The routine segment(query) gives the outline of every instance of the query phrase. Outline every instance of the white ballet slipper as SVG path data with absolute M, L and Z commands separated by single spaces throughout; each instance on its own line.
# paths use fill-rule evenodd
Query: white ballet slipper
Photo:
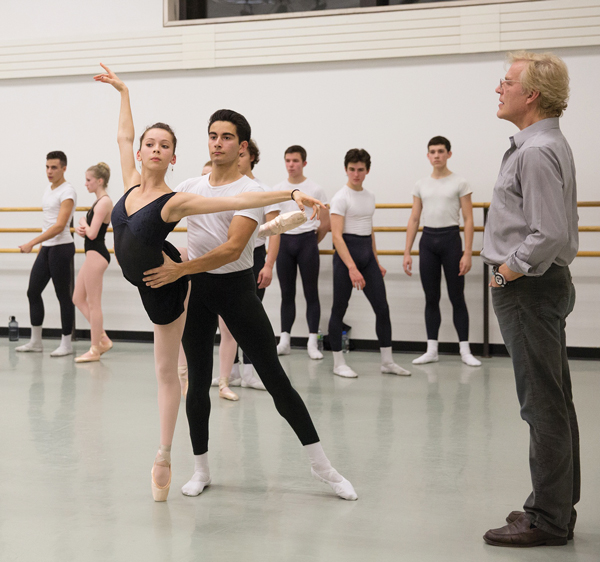
M 416 365 L 431 363 L 439 361 L 439 357 L 437 353 L 430 353 L 428 352 L 413 360 L 412 363 Z
M 269 236 L 281 234 L 297 227 L 308 221 L 304 212 L 299 210 L 278 215 L 278 216 L 260 226 L 258 233 L 258 237 L 265 238 Z
M 332 489 L 340 498 L 351 501 L 356 501 L 358 497 L 351 483 L 336 472 L 336 473 L 341 479 L 340 483 L 328 480 L 320 475 L 311 467 L 311 473 L 314 478 L 329 485 Z
M 15 350 L 17 352 L 42 352 L 43 350 L 43 346 L 41 343 L 33 342 L 35 341 L 31 341 L 26 344 L 16 347 Z
M 357 373 L 352 370 L 348 365 L 344 364 L 333 368 L 333 373 L 338 376 L 346 378 L 356 378 L 358 377 Z
M 405 376 L 409 376 L 412 374 L 407 370 L 392 362 L 393 363 L 381 364 L 381 373 L 387 374 L 391 374 Z
M 481 366 L 482 363 L 471 354 L 470 353 L 468 354 L 461 354 L 461 358 L 462 362 L 469 366 L 476 367 Z

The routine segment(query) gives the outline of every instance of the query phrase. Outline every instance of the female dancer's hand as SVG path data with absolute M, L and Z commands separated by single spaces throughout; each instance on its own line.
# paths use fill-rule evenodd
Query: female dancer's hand
M 301 211 L 305 210 L 304 205 L 308 206 L 313 208 L 313 212 L 309 219 L 312 220 L 316 215 L 317 220 L 319 218 L 320 208 L 324 208 L 325 206 L 322 202 L 298 190 L 294 191 L 292 196 L 294 201 L 297 203 Z
M 378 264 L 380 270 L 383 278 L 384 277 L 386 276 L 387 270 L 380 264 Z
M 408 276 L 412 276 L 412 259 L 409 253 L 408 255 L 404 255 L 403 266 L 403 268 L 405 272 Z
M 33 246 L 31 243 L 25 243 L 27 244 L 20 245 L 19 248 L 21 252 L 22 253 L 31 253 Z
M 152 288 L 157 288 L 174 282 L 181 277 L 178 264 L 172 260 L 163 252 L 164 263 L 160 267 L 144 272 L 143 280 L 146 285 Z
M 123 81 L 108 67 L 102 63 L 99 65 L 107 72 L 104 74 L 99 74 L 94 76 L 94 80 L 112 85 L 116 90 L 120 92 L 126 90 L 127 88 Z
M 84 237 L 85 237 L 86 233 L 85 227 L 87 224 L 85 217 L 81 217 L 80 219 L 77 227 L 75 227 L 75 231 L 79 236 Z

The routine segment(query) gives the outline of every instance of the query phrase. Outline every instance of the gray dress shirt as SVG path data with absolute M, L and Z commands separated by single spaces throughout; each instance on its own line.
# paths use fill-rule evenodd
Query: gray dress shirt
M 531 276 L 541 276 L 554 263 L 562 267 L 570 264 L 576 255 L 578 248 L 578 223 L 575 169 L 572 152 L 568 143 L 560 130 L 558 118 L 548 118 L 537 122 L 519 132 L 510 138 L 511 146 L 504 156 L 494 190 L 484 234 L 484 242 L 481 254 L 486 264 L 499 266 L 504 263 L 513 271 Z

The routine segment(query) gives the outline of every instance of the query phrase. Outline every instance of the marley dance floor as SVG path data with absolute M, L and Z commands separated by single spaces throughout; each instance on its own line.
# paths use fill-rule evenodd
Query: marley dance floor
M 503 549 L 485 545 L 481 537 L 488 528 L 501 526 L 508 511 L 519 509 L 530 490 L 527 454 L 529 429 L 520 419 L 510 361 L 504 358 L 488 359 L 480 369 L 464 366 L 456 356 L 442 356 L 440 363 L 419 367 L 409 365 L 415 355 L 395 355 L 397 362 L 413 371 L 412 378 L 378 374 L 378 354 L 351 352 L 347 359 L 361 377 L 350 381 L 331 376 L 332 354 L 313 362 L 299 349 L 282 361 L 296 388 L 305 399 L 332 463 L 354 484 L 360 500 L 348 503 L 333 495 L 329 487 L 312 479 L 304 453 L 288 425 L 279 417 L 267 392 L 239 388 L 240 402 L 232 403 L 218 398 L 216 389 L 212 390 L 210 461 L 213 483 L 200 497 L 187 498 L 179 490 L 192 474 L 193 462 L 183 402 L 173 447 L 173 483 L 168 503 L 153 503 L 150 490 L 150 470 L 159 441 L 152 345 L 117 343 L 101 362 L 76 367 L 72 357 L 52 359 L 48 354 L 59 342 L 46 339 L 44 354 L 16 354 L 15 343 L 0 338 L 1 453 L 0 472 L 0 561 L 50 562 L 125 561 L 356 562 L 523 561 L 598 562 L 600 556 L 600 362 L 572 361 L 574 392 L 581 428 L 583 488 L 574 540 L 566 546 L 529 549 Z M 77 351 L 85 351 L 87 342 L 77 342 Z

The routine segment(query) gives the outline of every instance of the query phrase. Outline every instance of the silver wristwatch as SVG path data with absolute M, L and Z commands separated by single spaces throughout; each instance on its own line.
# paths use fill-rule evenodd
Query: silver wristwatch
M 493 267 L 492 271 L 494 279 L 496 283 L 499 287 L 504 288 L 507 286 L 508 282 L 504 276 L 498 271 L 498 267 Z

